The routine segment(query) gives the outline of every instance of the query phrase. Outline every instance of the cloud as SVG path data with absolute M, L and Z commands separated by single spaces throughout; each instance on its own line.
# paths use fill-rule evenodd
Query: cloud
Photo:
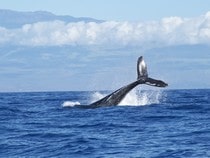
M 86 23 L 84 22 L 70 23 L 66 23 L 62 21 L 40 22 L 32 24 L 27 24 L 18 29 L 8 29 L 0 27 L 0 45 L 9 44 L 29 46 L 48 46 L 77 45 L 88 46 L 95 45 L 111 47 L 123 47 L 127 46 L 144 47 L 156 47 L 172 45 L 189 44 L 208 44 L 210 41 L 210 11 L 205 14 L 198 17 L 192 18 L 170 17 L 164 18 L 159 21 L 137 22 L 124 22 L 108 21 L 100 23 L 90 22 Z

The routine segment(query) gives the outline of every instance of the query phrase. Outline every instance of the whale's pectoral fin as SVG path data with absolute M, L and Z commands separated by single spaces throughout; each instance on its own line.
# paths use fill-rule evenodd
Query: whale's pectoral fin
M 164 87 L 168 86 L 168 84 L 160 80 L 152 79 L 153 78 L 148 78 L 145 80 L 145 84 L 152 86 L 160 87 Z

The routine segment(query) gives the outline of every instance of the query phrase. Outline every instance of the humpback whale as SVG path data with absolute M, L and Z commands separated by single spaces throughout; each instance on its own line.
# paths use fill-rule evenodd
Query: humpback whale
M 143 56 L 141 56 L 138 58 L 137 65 L 137 80 L 117 90 L 101 99 L 87 106 L 83 106 L 83 107 L 88 108 L 95 108 L 105 106 L 111 106 L 118 105 L 130 91 L 138 85 L 143 84 L 149 85 L 152 86 L 160 87 L 164 87 L 168 86 L 168 84 L 160 80 L 157 80 L 149 77 L 148 74 L 147 70 L 147 66 L 144 60 L 143 61 Z

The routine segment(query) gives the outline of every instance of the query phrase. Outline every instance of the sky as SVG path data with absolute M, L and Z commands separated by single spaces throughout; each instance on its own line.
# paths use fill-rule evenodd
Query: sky
M 20 11 L 38 11 L 36 10 L 48 11 L 60 15 L 71 15 L 77 17 L 90 17 L 98 19 L 107 20 L 124 21 L 128 21 L 159 20 L 164 17 L 176 16 L 187 17 L 194 17 L 199 15 L 204 14 L 209 11 L 210 1 L 208 0 L 196 1 L 198 0 L 183 0 L 185 1 L 177 0 L 58 0 L 37 0 L 32 2 L 27 0 L 18 0 L 17 2 L 13 0 L 0 0 L 1 8 L 4 9 L 10 9 Z
M 120 87 L 136 79 L 136 61 L 140 54 L 144 56 L 148 67 L 149 75 L 157 79 L 161 79 L 169 84 L 169 89 L 210 88 L 210 1 L 205 0 L 201 1 L 149 0 L 86 0 L 79 0 L 75 1 L 67 0 L 39 0 L 32 2 L 25 0 L 19 0 L 18 3 L 13 0 L 1 1 L 1 9 L 8 9 L 18 11 L 48 11 L 58 15 L 68 15 L 76 17 L 89 17 L 105 21 L 101 23 L 91 22 L 68 23 L 63 21 L 48 21 L 26 24 L 18 28 L 13 29 L 0 26 L 0 92 L 15 91 L 58 91 L 81 90 L 112 90 Z

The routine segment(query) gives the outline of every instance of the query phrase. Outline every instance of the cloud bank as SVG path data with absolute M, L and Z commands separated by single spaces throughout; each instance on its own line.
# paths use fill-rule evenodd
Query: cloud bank
M 188 44 L 206 44 L 210 43 L 210 11 L 205 14 L 195 18 L 191 18 L 171 17 L 164 18 L 159 21 L 139 22 L 122 22 L 110 21 L 99 23 L 91 22 L 87 23 L 83 22 L 71 23 L 66 23 L 62 21 L 40 22 L 32 24 L 28 24 L 24 25 L 20 28 L 16 29 L 9 29 L 0 27 L 0 45 L 11 44 L 15 45 L 32 46 L 54 46 L 71 45 L 75 46 L 79 45 L 86 46 L 96 45 L 103 46 L 115 46 L 122 47 L 126 46 L 145 47 L 153 47 L 173 45 Z

